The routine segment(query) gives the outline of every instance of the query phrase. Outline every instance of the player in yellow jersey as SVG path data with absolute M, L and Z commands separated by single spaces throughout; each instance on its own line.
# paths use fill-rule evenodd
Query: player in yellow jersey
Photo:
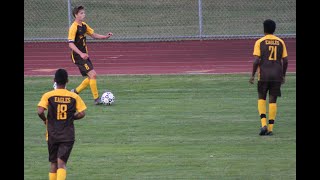
M 85 11 L 83 6 L 78 6 L 73 9 L 72 13 L 75 18 L 73 23 L 70 27 L 68 37 L 69 47 L 72 49 L 71 56 L 73 63 L 78 66 L 80 72 L 83 77 L 86 77 L 82 82 L 77 88 L 70 90 L 78 94 L 88 86 L 90 86 L 94 101 L 95 105 L 101 104 L 96 80 L 97 74 L 89 57 L 86 41 L 86 35 L 88 35 L 95 39 L 108 39 L 114 34 L 110 32 L 106 35 L 102 35 L 95 33 L 93 29 L 89 25 L 84 22 L 85 15 Z
M 277 97 L 281 97 L 281 84 L 285 83 L 285 77 L 288 65 L 287 51 L 285 43 L 283 40 L 273 34 L 276 28 L 276 23 L 272 20 L 268 19 L 263 22 L 264 32 L 265 36 L 256 41 L 254 46 L 254 50 L 253 54 L 255 58 L 253 65 L 252 75 L 249 80 L 250 83 L 253 84 L 256 71 L 258 70 L 258 111 L 260 116 L 261 122 L 261 127 L 259 135 L 273 135 L 273 128 L 276 116 L 277 110 Z M 267 93 L 269 93 L 269 105 L 268 124 L 267 126 L 266 105 L 266 101 Z
M 66 180 L 66 164 L 68 160 L 74 144 L 75 139 L 75 135 L 74 120 L 82 119 L 85 115 L 85 109 L 87 108 L 80 96 L 75 93 L 71 92 L 66 89 L 66 84 L 68 81 L 68 74 L 66 70 L 62 69 L 58 69 L 55 74 L 54 81 L 58 84 L 56 89 L 43 94 L 41 99 L 38 105 L 38 115 L 43 121 L 47 128 L 46 139 L 48 147 L 49 157 L 49 162 L 51 163 L 49 175 L 49 180 Z M 45 110 L 49 111 L 48 112 L 46 117 Z

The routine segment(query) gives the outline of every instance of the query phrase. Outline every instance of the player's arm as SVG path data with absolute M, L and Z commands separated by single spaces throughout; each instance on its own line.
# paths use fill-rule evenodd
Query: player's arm
M 282 73 L 283 77 L 282 84 L 286 83 L 285 82 L 285 77 L 288 65 L 288 55 L 285 43 L 282 41 L 281 41 L 283 46 L 282 61 L 283 75 Z
M 81 111 L 83 112 L 77 112 L 74 114 L 74 118 L 72 119 L 76 120 L 81 119 L 85 116 L 85 111 Z
M 47 119 L 44 112 L 45 110 L 45 108 L 40 106 L 38 106 L 38 115 L 40 119 L 44 122 L 45 125 L 46 123 L 46 121 Z
M 94 31 L 89 25 L 85 23 L 86 27 L 87 27 L 86 34 L 87 34 L 93 38 L 96 39 L 106 39 L 110 38 L 113 34 L 114 33 L 110 32 L 106 35 L 102 35 L 94 32 Z
M 74 115 L 74 120 L 82 119 L 85 115 L 85 109 L 87 108 L 84 102 L 79 95 L 78 97 L 77 95 L 76 100 L 76 108 L 77 112 Z
M 255 59 L 253 63 L 253 67 L 251 76 L 249 80 L 249 81 L 252 85 L 254 82 L 254 80 L 255 74 L 258 68 L 260 60 L 260 57 L 256 56 L 255 57 L 254 55 Z
M 288 59 L 289 58 L 285 57 L 282 59 L 283 63 L 282 61 L 283 67 L 283 79 L 282 83 L 285 83 L 285 78 L 287 70 L 288 64 Z
M 75 52 L 80 55 L 82 59 L 88 59 L 89 55 L 80 51 L 73 42 L 69 42 L 69 47 Z
M 110 38 L 113 34 L 114 33 L 110 32 L 106 35 L 103 35 L 95 33 L 91 34 L 90 36 L 95 39 L 106 39 Z

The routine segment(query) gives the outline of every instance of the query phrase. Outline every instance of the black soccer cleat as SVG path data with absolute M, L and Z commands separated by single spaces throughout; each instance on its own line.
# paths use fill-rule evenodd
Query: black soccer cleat
M 94 100 L 94 104 L 97 105 L 103 104 L 102 103 L 101 98 L 99 96 L 98 98 Z
M 260 131 L 259 135 L 262 136 L 262 135 L 266 135 L 266 134 L 268 130 L 267 131 L 267 126 L 265 126 L 261 128 Z
M 273 132 L 272 131 L 268 131 L 266 134 L 266 135 L 271 136 L 273 135 Z

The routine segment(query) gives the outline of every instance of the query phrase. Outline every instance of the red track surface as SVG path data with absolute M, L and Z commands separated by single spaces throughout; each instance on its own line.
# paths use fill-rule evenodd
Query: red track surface
M 165 42 L 110 42 L 100 43 L 94 42 L 88 43 L 89 56 L 98 75 L 110 74 L 202 74 L 225 73 L 247 73 L 251 72 L 253 58 L 252 54 L 255 40 L 211 40 L 209 41 L 187 41 Z M 52 75 L 57 68 L 63 68 L 67 69 L 70 75 L 81 75 L 78 69 L 72 62 L 70 56 L 70 49 L 67 43 L 24 43 L 24 76 L 48 75 Z M 287 47 L 289 63 L 288 72 L 296 72 L 296 39 L 284 39 Z

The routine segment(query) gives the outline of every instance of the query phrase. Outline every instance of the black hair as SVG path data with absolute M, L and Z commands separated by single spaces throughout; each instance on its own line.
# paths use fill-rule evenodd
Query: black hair
M 269 34 L 273 34 L 276 28 L 276 24 L 273 20 L 269 19 L 268 19 L 263 22 L 264 32 L 265 33 Z
M 66 70 L 64 69 L 58 69 L 55 74 L 55 79 L 54 77 L 55 82 L 59 85 L 65 85 L 68 81 L 68 74 Z
M 73 11 L 72 12 L 72 13 L 75 18 L 76 13 L 77 15 L 79 11 L 84 9 L 84 6 L 80 6 L 82 5 L 74 7 Z

